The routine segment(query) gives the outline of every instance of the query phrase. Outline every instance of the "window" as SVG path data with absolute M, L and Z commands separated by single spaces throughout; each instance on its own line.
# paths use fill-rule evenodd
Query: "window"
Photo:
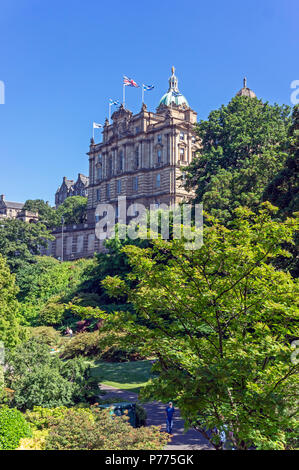
M 193 145 L 196 141 L 196 139 L 193 135 L 192 137 L 191 141 L 192 139 L 192 143 Z
M 183 161 L 185 160 L 185 150 L 184 148 L 180 148 L 180 160 Z
M 140 149 L 136 148 L 135 153 L 135 160 L 136 168 L 139 168 L 139 162 L 140 164 L 139 159 L 139 150 Z
M 122 185 L 121 182 L 122 184 L 121 180 L 117 180 L 117 193 L 120 194 L 122 189 Z
M 100 217 L 99 215 L 95 215 L 95 220 L 96 224 L 98 221 L 99 223 Z
M 156 176 L 156 187 L 159 188 L 161 184 L 161 176 L 162 175 L 158 174 Z
M 110 197 L 110 185 L 108 182 L 106 189 L 106 195 L 109 200 Z
M 113 171 L 112 161 L 112 157 L 110 157 L 108 167 L 109 176 L 111 176 L 113 172 L 112 169 Z
M 115 217 L 118 218 L 119 216 L 119 210 L 118 206 L 116 206 L 115 211 Z
M 100 189 L 97 189 L 96 192 L 96 200 L 99 201 L 101 200 L 101 193 Z
M 134 191 L 138 191 L 138 176 L 137 176 L 133 178 L 133 189 Z
M 102 178 L 102 167 L 99 167 L 97 170 L 97 176 L 100 181 Z
M 140 133 L 140 126 L 136 126 L 135 131 L 136 134 Z
M 98 157 L 98 163 L 102 163 L 102 154 L 99 154 Z
M 118 161 L 119 159 L 119 164 L 118 164 L 120 172 L 121 171 L 125 170 L 124 169 L 124 158 L 122 150 L 119 154 Z
M 184 139 L 184 132 L 180 132 L 180 140 L 183 141 Z
M 160 133 L 157 137 L 157 139 L 158 143 L 162 143 L 162 136 Z
M 160 164 L 162 160 L 162 152 L 163 151 L 159 150 L 157 152 L 157 163 Z

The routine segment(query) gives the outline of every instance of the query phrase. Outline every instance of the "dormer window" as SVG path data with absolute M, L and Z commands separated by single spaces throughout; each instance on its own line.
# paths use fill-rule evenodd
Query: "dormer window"
M 157 139 L 158 143 L 162 143 L 162 136 L 160 133 L 157 137 Z

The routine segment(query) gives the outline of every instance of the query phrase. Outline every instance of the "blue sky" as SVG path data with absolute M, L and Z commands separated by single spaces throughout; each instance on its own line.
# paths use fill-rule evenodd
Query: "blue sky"
M 171 65 L 175 65 L 181 91 L 187 98 L 191 107 L 197 111 L 199 120 L 206 118 L 210 111 L 226 103 L 241 88 L 244 74 L 248 77 L 248 86 L 266 101 L 290 104 L 290 82 L 299 78 L 298 63 L 298 35 L 299 13 L 298 0 L 188 0 L 114 1 L 88 0 L 0 0 L 0 80 L 5 83 L 5 104 L 0 106 L 0 193 L 5 194 L 8 200 L 23 201 L 29 198 L 40 198 L 53 202 L 55 192 L 63 177 L 76 178 L 78 171 L 87 174 L 88 164 L 87 153 L 92 132 L 92 121 L 103 123 L 108 113 L 108 98 L 122 99 L 122 74 L 133 78 L 139 83 L 155 84 L 155 90 L 146 93 L 146 103 L 151 110 L 155 109 L 161 96 L 167 91 Z M 134 112 L 139 111 L 141 104 L 141 93 L 139 89 L 127 88 L 127 107 Z

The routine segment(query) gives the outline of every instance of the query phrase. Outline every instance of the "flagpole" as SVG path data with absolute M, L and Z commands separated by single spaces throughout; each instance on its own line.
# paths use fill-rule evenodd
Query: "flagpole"
M 111 113 L 111 104 L 109 101 L 109 123 L 110 125 Z
M 93 124 L 93 141 L 94 139 L 94 122 Z
M 142 83 L 142 106 L 144 102 L 144 86 Z
M 123 84 L 123 106 L 125 109 L 125 84 Z

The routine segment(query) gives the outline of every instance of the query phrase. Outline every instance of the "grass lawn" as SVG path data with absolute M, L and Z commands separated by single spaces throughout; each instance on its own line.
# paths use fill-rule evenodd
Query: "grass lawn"
M 145 386 L 150 377 L 151 361 L 147 360 L 138 361 L 117 363 L 111 363 L 99 361 L 92 361 L 91 364 L 92 375 L 98 379 L 100 383 L 112 386 L 121 389 L 126 389 L 138 393 L 141 387 Z

